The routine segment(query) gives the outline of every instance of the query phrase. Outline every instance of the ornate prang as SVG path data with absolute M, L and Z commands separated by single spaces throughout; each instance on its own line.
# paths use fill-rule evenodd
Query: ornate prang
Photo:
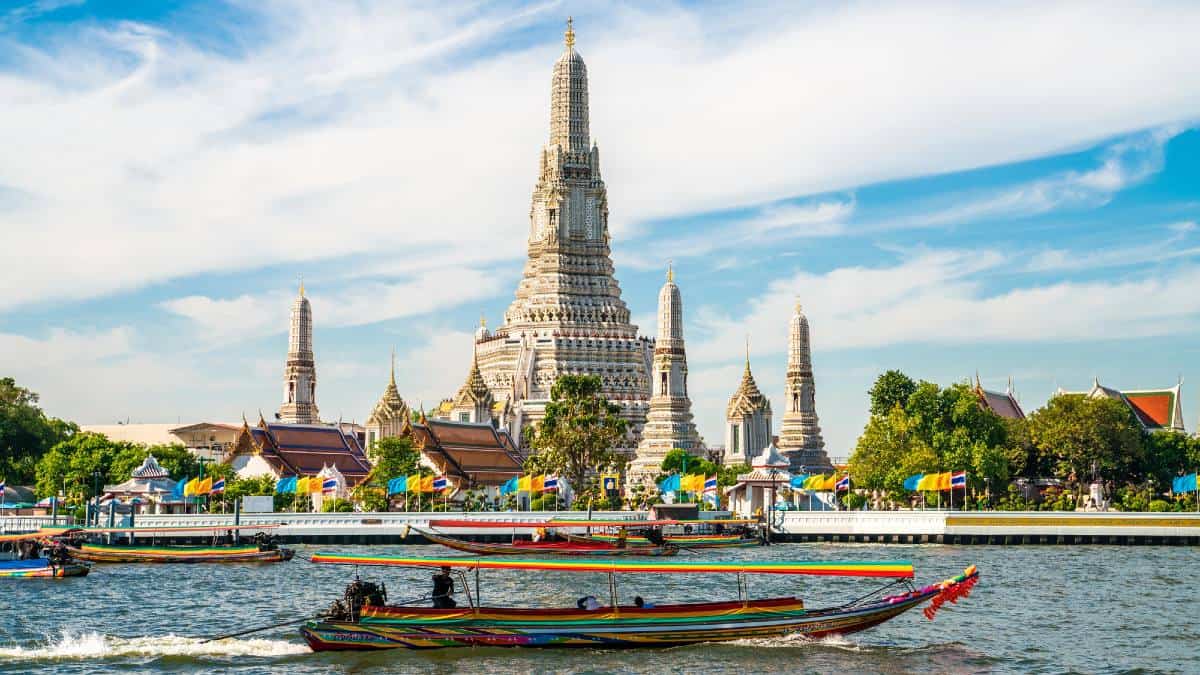
M 298 296 L 292 305 L 289 335 L 289 345 L 284 378 L 283 402 L 279 410 L 279 417 L 283 422 L 313 424 L 320 422 L 319 413 L 315 400 L 316 380 L 313 347 L 313 318 L 311 305 L 305 294 L 303 280 L 301 276 Z
M 785 408 L 778 445 L 780 450 L 789 458 L 791 470 L 795 473 L 814 473 L 830 471 L 833 467 L 825 451 L 815 405 L 815 385 L 812 368 L 809 324 L 798 300 L 790 323 L 788 364 L 785 393 Z

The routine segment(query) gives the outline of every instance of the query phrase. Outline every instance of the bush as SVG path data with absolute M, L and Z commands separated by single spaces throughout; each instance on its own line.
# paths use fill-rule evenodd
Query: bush
M 353 504 L 347 499 L 336 498 L 323 500 L 322 507 L 322 512 L 354 512 Z
M 1171 506 L 1167 501 L 1160 499 L 1155 499 L 1149 502 L 1149 512 L 1166 512 L 1170 510 Z
M 556 504 L 559 509 L 564 506 L 563 502 L 560 497 L 556 503 L 556 493 L 544 493 L 532 499 L 530 503 L 530 511 L 552 511 L 556 509 Z
M 867 502 L 867 498 L 861 494 L 852 492 L 847 494 L 842 497 L 842 502 L 848 510 L 857 510 L 862 508 Z

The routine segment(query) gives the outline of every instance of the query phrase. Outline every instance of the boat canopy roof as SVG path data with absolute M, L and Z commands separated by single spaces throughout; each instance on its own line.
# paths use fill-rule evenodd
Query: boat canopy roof
M 334 552 L 319 552 L 312 556 L 311 562 L 322 564 L 425 568 L 452 567 L 472 569 L 504 569 L 542 571 L 625 573 L 731 573 L 904 578 L 914 577 L 913 565 L 908 561 L 702 561 L 648 560 L 644 561 L 513 559 L 462 557 L 435 558 L 380 555 L 346 554 Z
M 56 536 L 79 533 L 84 534 L 131 533 L 138 534 L 198 532 L 224 532 L 230 530 L 264 530 L 278 528 L 280 524 L 254 524 L 251 525 L 180 526 L 136 527 L 92 528 L 68 527 L 44 527 L 35 535 L 39 537 Z
M 482 528 L 519 529 L 550 529 L 574 527 L 627 527 L 634 528 L 655 527 L 676 524 L 674 520 L 658 520 L 654 521 L 642 520 L 553 520 L 528 522 L 524 521 L 496 521 L 456 519 L 432 519 L 428 522 L 431 527 L 450 528 Z

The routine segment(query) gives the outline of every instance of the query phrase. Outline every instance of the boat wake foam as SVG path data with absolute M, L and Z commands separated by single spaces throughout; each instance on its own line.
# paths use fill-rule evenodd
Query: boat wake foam
M 123 638 L 108 636 L 95 632 L 78 633 L 64 632 L 58 639 L 38 645 L 0 648 L 0 663 L 10 660 L 56 660 L 89 659 L 134 656 L 187 656 L 206 657 L 249 656 L 268 657 L 307 653 L 309 649 L 303 644 L 281 640 L 255 639 L 228 639 L 202 643 L 200 638 L 177 636 L 172 634 L 150 637 Z
M 792 634 L 787 636 L 767 638 L 752 638 L 732 641 L 724 644 L 754 647 L 779 648 L 814 647 L 829 647 L 852 651 L 862 651 L 862 646 L 850 640 L 844 636 L 835 635 L 818 638 L 810 638 L 800 634 Z

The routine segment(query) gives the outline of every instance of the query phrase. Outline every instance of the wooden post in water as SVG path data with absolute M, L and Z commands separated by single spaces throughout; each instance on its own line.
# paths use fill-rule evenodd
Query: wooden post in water
M 241 499 L 235 500 L 234 519 L 234 539 L 233 543 L 236 545 L 240 544 L 240 531 Z

